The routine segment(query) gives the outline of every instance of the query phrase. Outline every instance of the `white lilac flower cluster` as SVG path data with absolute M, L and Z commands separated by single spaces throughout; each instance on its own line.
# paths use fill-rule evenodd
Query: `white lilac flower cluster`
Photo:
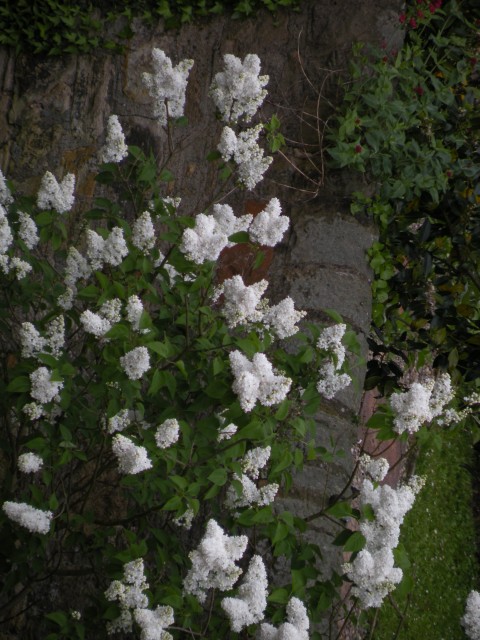
M 264 152 L 257 142 L 259 136 L 264 126 L 260 124 L 252 128 L 240 132 L 237 136 L 231 127 L 224 127 L 217 148 L 225 162 L 234 161 L 237 166 L 237 170 L 240 183 L 248 189 L 252 190 L 263 178 L 263 176 L 273 160 L 271 156 L 264 157 Z
M 128 148 L 125 142 L 125 139 L 123 131 L 117 115 L 111 115 L 108 120 L 107 128 L 107 132 L 105 144 L 100 151 L 99 156 L 101 162 L 106 163 L 120 163 L 128 154 Z
M 362 484 L 359 498 L 360 506 L 370 505 L 374 513 L 375 520 L 361 520 L 360 529 L 366 540 L 365 546 L 358 554 L 352 562 L 344 564 L 343 569 L 353 583 L 352 594 L 358 597 L 361 608 L 379 607 L 386 596 L 393 590 L 403 577 L 402 569 L 394 566 L 393 550 L 398 544 L 401 525 L 406 514 L 412 507 L 416 495 L 423 485 L 423 481 L 414 475 L 409 482 L 395 489 L 387 485 L 375 486 L 369 479 L 365 479 Z M 371 474 L 378 473 L 378 465 L 370 465 L 366 463 L 366 468 Z
M 274 196 L 265 207 L 254 219 L 249 229 L 249 235 L 252 242 L 265 246 L 273 247 L 277 245 L 281 240 L 290 223 L 288 216 L 282 215 L 282 211 L 280 201 Z
M 7 184 L 6 179 L 3 173 L 0 168 L 0 205 L 7 206 L 13 202 L 13 198 L 11 194 L 10 190 Z
M 236 597 L 230 597 L 224 598 L 221 602 L 221 606 L 229 618 L 231 627 L 234 632 L 238 633 L 245 627 L 259 622 L 263 619 L 265 609 L 267 605 L 267 592 L 268 584 L 266 571 L 262 558 L 255 554 L 250 561 L 248 569 L 242 582 L 238 589 L 238 593 Z
M 32 452 L 27 452 L 19 456 L 17 461 L 18 469 L 23 473 L 35 473 L 39 471 L 43 466 L 43 459 L 38 455 Z
M 252 216 L 248 214 L 237 218 L 234 214 L 232 208 L 228 205 L 214 204 L 212 216 L 201 213 L 195 217 L 195 226 L 184 231 L 179 249 L 191 260 L 197 264 L 201 264 L 207 260 L 217 260 L 222 250 L 226 247 L 233 246 L 228 240 L 229 236 L 240 231 L 246 231 L 252 220 Z
M 128 409 L 123 409 L 119 412 L 113 416 L 108 419 L 107 428 L 108 433 L 111 434 L 124 431 L 131 423 L 131 421 Z
M 61 214 L 67 212 L 73 207 L 74 201 L 75 176 L 72 174 L 67 174 L 59 184 L 55 177 L 51 172 L 47 171 L 43 176 L 37 196 L 37 204 L 40 209 L 45 210 L 52 209 Z
M 473 589 L 469 594 L 466 603 L 465 613 L 461 620 L 461 623 L 465 630 L 465 633 L 470 640 L 480 640 L 480 593 Z
M 94 231 L 90 229 L 87 230 L 87 255 L 89 259 L 91 268 L 94 271 L 102 269 L 104 263 L 112 266 L 116 266 L 120 265 L 124 257 L 128 255 L 128 248 L 123 235 L 123 229 L 115 226 L 105 239 Z
M 423 382 L 414 382 L 407 392 L 391 394 L 390 403 L 395 415 L 393 430 L 400 434 L 406 431 L 413 434 L 425 423 L 430 422 L 441 415 L 446 405 L 453 399 L 454 394 L 449 373 L 441 373 L 436 379 L 430 378 Z
M 131 632 L 133 623 L 132 612 L 135 620 L 141 629 L 141 640 L 172 640 L 172 635 L 163 630 L 174 623 L 173 609 L 169 606 L 158 606 L 153 611 L 148 608 L 148 596 L 144 593 L 149 587 L 144 572 L 144 561 L 140 558 L 124 565 L 123 580 L 113 580 L 104 594 L 107 600 L 118 603 L 121 611 L 119 617 L 107 623 L 107 631 L 109 635 L 119 632 Z
M 37 227 L 33 219 L 27 214 L 21 211 L 18 211 L 19 226 L 18 235 L 23 242 L 24 242 L 28 249 L 32 249 L 38 244 L 39 240 L 38 232 Z
M 187 508 L 185 512 L 179 516 L 173 518 L 173 523 L 179 526 L 188 530 L 191 528 L 195 514 L 194 510 L 191 508 Z
M 271 446 L 265 447 L 258 447 L 248 451 L 241 462 L 243 472 L 241 476 L 234 474 L 233 479 L 241 483 L 241 493 L 238 493 L 234 485 L 232 485 L 228 488 L 225 502 L 226 507 L 233 510 L 254 505 L 259 506 L 264 506 L 272 503 L 277 495 L 279 487 L 278 483 L 271 483 L 258 488 L 253 481 L 258 479 L 260 472 L 267 464 L 271 453 Z
M 365 453 L 360 456 L 359 461 L 360 469 L 366 474 L 375 482 L 381 482 L 386 476 L 389 470 L 389 464 L 387 460 L 381 457 L 377 458 L 373 458 Z
M 10 226 L 8 222 L 7 213 L 3 205 L 0 203 L 0 268 L 3 272 L 6 275 L 13 271 L 17 279 L 20 280 L 33 270 L 30 264 L 16 256 L 11 258 L 6 254 L 13 241 L 13 235 Z
M 210 94 L 224 122 L 237 122 L 242 116 L 248 123 L 262 104 L 267 94 L 264 88 L 270 79 L 268 75 L 260 76 L 260 58 L 255 54 L 247 54 L 242 64 L 241 59 L 231 54 L 224 54 L 224 71 L 217 73 L 210 87 Z
M 156 239 L 154 226 L 149 211 L 144 211 L 134 223 L 132 230 L 132 244 L 146 255 L 154 247 Z
M 60 356 L 65 342 L 65 325 L 63 316 L 58 316 L 49 323 L 46 328 L 46 337 L 43 337 L 31 322 L 23 322 L 20 328 L 20 341 L 22 349 L 22 357 L 27 358 L 36 358 L 41 353 L 49 353 L 55 357 Z
M 63 387 L 63 381 L 51 381 L 51 373 L 47 367 L 40 367 L 31 373 L 30 372 L 31 389 L 30 394 L 34 400 L 41 404 L 45 404 L 50 402 L 56 398 L 59 392 Z
M 270 307 L 267 300 L 262 300 L 262 296 L 269 283 L 265 280 L 247 286 L 240 275 L 236 275 L 224 281 L 217 289 L 214 296 L 214 302 L 223 294 L 223 314 L 229 327 L 233 328 L 239 324 L 260 323 L 267 329 L 275 333 L 281 339 L 295 335 L 299 330 L 297 323 L 305 316 L 307 312 L 295 310 L 293 301 L 289 296 L 278 304 Z
M 189 553 L 192 566 L 184 580 L 184 593 L 196 596 L 200 603 L 204 603 L 206 599 L 206 592 L 211 588 L 226 591 L 232 589 L 235 582 L 242 573 L 242 569 L 234 564 L 244 555 L 248 540 L 247 536 L 227 536 L 215 520 L 211 519 L 207 524 L 206 531 L 197 548 Z
M 135 332 L 142 333 L 148 333 L 149 329 L 141 329 L 140 324 L 141 318 L 144 311 L 143 305 L 139 297 L 135 295 L 133 295 L 128 298 L 126 310 L 128 320 L 131 324 Z
M 177 442 L 179 438 L 179 434 L 180 426 L 176 419 L 167 419 L 160 425 L 158 427 L 155 434 L 155 441 L 157 445 L 160 449 L 165 449 L 171 446 Z
M 234 423 L 230 423 L 219 430 L 217 437 L 217 442 L 220 442 L 224 440 L 229 440 L 234 436 L 238 429 L 237 425 L 233 424 Z M 225 420 L 223 419 L 222 426 Z
M 276 375 L 271 364 L 263 353 L 256 353 L 251 361 L 239 351 L 237 350 L 230 353 L 229 358 L 234 380 L 232 387 L 233 391 L 238 395 L 241 407 L 246 412 L 251 411 L 258 400 L 264 406 L 270 406 L 280 403 L 286 396 L 291 386 L 292 380 L 282 375 Z
M 135 475 L 151 468 L 152 463 L 148 456 L 148 453 L 145 447 L 137 445 L 130 439 L 118 433 L 113 437 L 112 444 L 112 450 L 117 459 L 118 465 L 118 471 L 123 474 L 128 474 Z
M 283 623 L 278 629 L 268 623 L 261 624 L 259 632 L 259 640 L 308 640 L 309 621 L 305 607 L 302 601 L 293 596 L 289 601 L 286 608 L 287 622 Z
M 37 509 L 25 503 L 20 503 L 9 501 L 5 501 L 2 508 L 9 519 L 23 527 L 34 533 L 46 534 L 50 529 L 53 513 L 48 511 Z
M 80 315 L 80 320 L 84 330 L 98 338 L 102 337 L 117 323 L 121 321 L 122 301 L 116 297 L 103 303 L 98 313 L 87 310 Z M 139 333 L 147 333 L 149 329 L 140 329 L 140 322 L 144 309 L 141 301 L 136 295 L 132 295 L 127 299 L 126 312 L 127 320 L 131 323 L 133 330 Z
M 139 380 L 150 367 L 150 360 L 148 351 L 146 347 L 142 346 L 133 349 L 120 358 L 120 362 L 121 366 L 130 380 Z
M 185 96 L 187 84 L 187 80 L 190 70 L 194 64 L 193 60 L 187 59 L 183 60 L 175 68 L 172 64 L 172 60 L 161 50 L 155 47 L 152 52 L 152 59 L 154 71 L 153 74 L 147 73 L 143 73 L 143 81 L 148 90 L 151 97 L 155 100 L 154 113 L 161 125 L 167 125 L 167 117 L 174 118 L 179 118 L 184 114 Z
M 317 391 L 327 399 L 332 399 L 340 391 L 346 387 L 351 383 L 351 379 L 349 375 L 345 373 L 338 373 L 341 369 L 345 360 L 345 348 L 342 343 L 342 340 L 346 330 L 346 324 L 340 323 L 323 329 L 317 342 L 317 347 L 327 353 L 329 357 L 319 369 L 320 378 L 317 384 Z

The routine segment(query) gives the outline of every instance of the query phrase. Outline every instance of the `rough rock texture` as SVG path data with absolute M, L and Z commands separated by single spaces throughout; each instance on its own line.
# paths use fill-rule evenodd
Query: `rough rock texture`
M 270 74 L 268 102 L 264 112 L 279 114 L 286 137 L 296 141 L 287 153 L 290 162 L 278 158 L 255 193 L 236 193 L 228 200 L 240 214 L 247 200 L 264 201 L 277 195 L 293 223 L 270 267 L 272 298 L 291 294 L 299 307 L 308 310 L 312 320 L 326 321 L 324 308 L 334 308 L 363 336 L 370 325 L 370 274 L 364 255 L 374 237 L 374 230 L 353 219 L 348 212 L 348 196 L 355 187 L 349 175 L 326 171 L 317 143 L 322 137 L 323 122 L 341 98 L 341 78 L 354 41 L 386 42 L 388 48 L 397 48 L 401 40 L 397 17 L 402 0 L 316 0 L 305 3 L 299 13 L 282 13 L 274 20 L 266 13 L 240 23 L 223 17 L 198 25 L 187 25 L 179 32 L 163 32 L 161 24 L 151 30 L 137 22 L 124 55 L 113 55 L 103 52 L 45 60 L 17 57 L 4 50 L 0 50 L 0 166 L 21 192 L 34 193 L 45 170 L 51 170 L 59 178 L 70 171 L 77 175 L 79 209 L 94 193 L 93 170 L 97 164 L 97 152 L 104 139 L 108 115 L 118 114 L 129 143 L 153 149 L 161 167 L 168 155 L 167 137 L 151 116 L 151 101 L 141 79 L 142 71 L 150 71 L 151 48 L 163 48 L 175 63 L 186 57 L 196 60 L 190 75 L 186 113 L 191 125 L 174 135 L 180 151 L 168 165 L 181 180 L 181 193 L 177 194 L 175 182 L 168 184 L 168 194 L 183 196 L 182 213 L 199 213 L 211 199 L 215 173 L 213 165 L 204 161 L 205 155 L 215 147 L 221 128 L 207 96 L 208 87 L 226 52 L 241 56 L 254 51 L 262 59 L 262 72 Z M 359 370 L 359 384 L 325 406 L 318 416 L 318 445 L 345 451 L 326 475 L 324 465 L 317 463 L 298 475 L 287 506 L 305 516 L 321 510 L 329 496 L 340 491 L 352 468 L 350 449 L 358 436 L 353 419 L 359 411 L 363 370 Z M 328 521 L 313 521 L 310 534 L 320 545 L 332 531 Z M 340 563 L 337 555 L 325 554 L 326 575 Z M 311 143 L 315 151 L 309 160 L 306 156 L 304 143 Z M 309 177 L 308 181 L 291 167 L 292 161 Z

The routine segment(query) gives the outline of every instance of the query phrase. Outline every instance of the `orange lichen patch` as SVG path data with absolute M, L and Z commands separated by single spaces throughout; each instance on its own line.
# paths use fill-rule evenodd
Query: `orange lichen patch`
M 74 174 L 78 172 L 78 167 L 86 164 L 91 158 L 91 157 L 97 153 L 97 147 L 91 145 L 79 147 L 65 151 L 63 155 L 63 159 L 66 171 Z
M 232 247 L 224 249 L 220 255 L 217 271 L 217 278 L 219 283 L 236 275 L 241 275 L 245 284 L 250 285 L 266 278 L 273 258 L 273 248 L 269 247 L 262 247 L 258 249 L 246 244 L 239 244 Z M 257 201 L 250 200 L 245 202 L 245 212 L 253 215 L 254 217 L 264 209 L 266 203 Z M 258 266 L 254 266 L 260 250 L 263 255 L 263 259 Z

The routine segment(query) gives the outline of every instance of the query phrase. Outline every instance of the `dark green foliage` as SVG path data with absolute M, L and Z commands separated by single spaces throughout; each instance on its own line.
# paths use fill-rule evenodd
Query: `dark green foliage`
M 151 24 L 162 18 L 166 28 L 177 28 L 183 24 L 225 13 L 237 18 L 251 17 L 262 8 L 274 13 L 284 7 L 296 9 L 301 0 L 105 0 L 95 3 L 85 0 L 74 0 L 70 2 L 63 0 L 0 0 L 0 45 L 14 47 L 17 52 L 24 51 L 36 54 L 57 55 L 88 52 L 99 46 L 113 50 L 119 50 L 124 40 L 132 35 L 130 25 L 132 18 L 139 17 Z M 112 25 L 115 21 L 115 26 L 111 28 L 111 39 L 105 39 L 105 25 Z
M 388 393 L 402 374 L 399 358 L 410 364 L 420 364 L 433 353 L 433 367 L 449 371 L 457 383 L 462 379 L 469 381 L 480 378 L 480 278 L 480 253 L 479 126 L 478 107 L 480 99 L 477 28 L 480 10 L 471 3 L 451 1 L 431 13 L 428 3 L 414 3 L 401 18 L 406 25 L 417 17 L 421 5 L 425 19 L 416 18 L 415 27 L 407 29 L 405 45 L 399 53 L 359 51 L 354 60 L 352 86 L 345 97 L 346 110 L 338 121 L 338 129 L 333 136 L 335 144 L 329 151 L 337 167 L 350 167 L 365 173 L 375 187 L 375 195 L 354 194 L 352 213 L 370 215 L 378 223 L 379 239 L 370 250 L 370 263 L 375 273 L 373 318 L 374 334 L 370 345 L 376 357 L 370 366 L 368 386 L 372 388 L 381 383 Z

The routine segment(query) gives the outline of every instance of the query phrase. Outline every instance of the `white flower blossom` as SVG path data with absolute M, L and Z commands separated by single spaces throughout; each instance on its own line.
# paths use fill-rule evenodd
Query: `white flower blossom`
M 241 465 L 244 473 L 246 473 L 251 479 L 258 479 L 260 470 L 264 468 L 268 462 L 271 454 L 271 449 L 270 445 L 265 447 L 257 447 L 250 450 L 246 453 L 241 461 Z
M 110 330 L 111 326 L 110 322 L 105 318 L 89 310 L 84 310 L 80 316 L 80 321 L 85 331 L 86 332 L 91 334 L 98 338 L 102 337 Z
M 160 425 L 158 427 L 155 434 L 155 439 L 157 446 L 161 449 L 165 449 L 171 446 L 177 442 L 179 438 L 179 434 L 180 426 L 176 419 L 167 419 Z
M 131 423 L 128 409 L 123 409 L 118 413 L 108 419 L 108 424 L 107 429 L 108 433 L 112 434 L 112 433 L 124 431 Z
M 26 275 L 32 271 L 32 266 L 27 262 L 15 256 L 11 258 L 9 270 L 14 270 L 17 280 L 21 280 L 26 277 Z
M 237 350 L 230 353 L 229 357 L 234 379 L 232 389 L 238 396 L 243 411 L 248 412 L 253 408 L 257 400 L 264 406 L 269 406 L 280 403 L 286 396 L 290 388 L 292 380 L 282 375 L 275 375 L 271 364 L 263 353 L 256 353 L 251 362 L 239 351 Z
M 289 228 L 290 221 L 288 217 L 281 214 L 282 211 L 280 201 L 276 198 L 272 198 L 262 211 L 255 217 L 249 229 L 249 234 L 251 241 L 261 245 L 272 247 L 276 246 L 282 239 L 285 232 Z
M 120 163 L 128 154 L 128 148 L 125 142 L 125 139 L 123 131 L 117 115 L 111 115 L 108 120 L 106 141 L 99 154 L 100 161 L 104 163 Z
M 415 433 L 425 422 L 429 422 L 433 419 L 430 406 L 430 399 L 433 385 L 433 381 L 429 381 L 426 385 L 418 382 L 413 383 L 408 391 L 403 393 L 392 393 L 390 400 L 390 404 L 395 413 L 394 424 L 394 430 L 400 434 L 407 430 L 410 433 Z
M 224 297 L 223 308 L 223 314 L 230 328 L 249 322 L 261 322 L 263 315 L 258 306 L 264 293 L 268 286 L 268 282 L 264 280 L 249 286 L 245 285 L 240 275 L 236 275 L 231 278 L 224 281 L 215 294 L 216 300 L 222 293 Z
M 45 351 L 47 342 L 45 338 L 41 336 L 39 332 L 31 322 L 23 322 L 20 328 L 20 340 L 22 349 L 21 354 L 24 358 L 36 357 L 41 352 Z
M 395 489 L 387 485 L 376 486 L 367 478 L 362 483 L 359 499 L 360 507 L 368 505 L 374 514 L 374 520 L 361 520 L 359 528 L 366 541 L 365 547 L 356 555 L 353 561 L 345 564 L 342 569 L 354 583 L 352 593 L 359 598 L 361 608 L 379 607 L 387 594 L 393 591 L 402 578 L 402 571 L 394 566 L 393 550 L 398 544 L 401 525 L 406 514 L 412 507 L 416 495 L 424 484 L 424 480 L 414 475 L 407 483 Z M 367 467 L 371 464 L 367 459 Z
M 174 68 L 171 60 L 161 49 L 155 48 L 152 52 L 152 57 L 154 73 L 143 73 L 142 77 L 151 97 L 155 100 L 154 113 L 161 125 L 167 124 L 167 116 L 171 118 L 178 118 L 182 116 L 184 112 L 185 98 L 188 74 L 193 65 L 193 60 L 187 59 L 183 60 Z
M 122 301 L 117 298 L 113 298 L 104 302 L 100 308 L 99 313 L 101 316 L 109 322 L 111 326 L 121 321 L 121 313 Z
M 49 350 L 52 356 L 56 357 L 60 356 L 65 343 L 65 327 L 64 316 L 60 315 L 55 318 L 48 324 L 46 329 L 47 337 L 47 342 Z
M 0 205 L 7 206 L 13 202 L 13 198 L 12 196 L 4 175 L 0 169 Z
M 260 125 L 243 131 L 237 137 L 231 128 L 225 127 L 221 135 L 221 138 L 217 148 L 221 154 L 224 161 L 228 162 L 231 158 L 237 166 L 239 181 L 248 189 L 252 189 L 263 179 L 263 175 L 270 165 L 273 159 L 271 156 L 264 157 L 264 151 L 257 143 L 258 137 L 264 125 Z
M 201 264 L 206 260 L 216 260 L 228 242 L 228 238 L 224 232 L 220 230 L 213 216 L 200 213 L 195 217 L 195 227 L 185 229 L 182 238 L 182 242 L 179 248 L 188 258 L 197 264 Z
M 9 501 L 5 501 L 2 508 L 9 519 L 23 527 L 34 533 L 46 534 L 50 529 L 53 513 L 48 511 L 37 509 L 25 503 L 20 503 Z
M 152 463 L 148 457 L 147 451 L 144 447 L 136 445 L 129 439 L 117 433 L 112 440 L 112 450 L 117 459 L 119 472 L 125 474 L 137 474 L 152 467 Z
M 202 264 L 206 260 L 216 260 L 224 248 L 233 245 L 227 238 L 237 232 L 246 230 L 253 216 L 249 214 L 237 218 L 229 205 L 216 204 L 213 208 L 213 215 L 208 215 L 201 213 L 195 217 L 195 227 L 185 229 L 182 238 L 182 242 L 179 248 L 189 259 L 198 264 Z
M 2 204 L 0 204 L 0 254 L 5 254 L 11 245 L 13 241 L 13 235 L 7 218 L 7 214 Z
M 245 627 L 259 622 L 263 619 L 265 610 L 267 605 L 267 592 L 268 584 L 266 570 L 262 559 L 259 555 L 254 555 L 251 560 L 247 571 L 241 585 L 238 590 L 238 596 L 225 598 L 221 602 L 221 606 L 229 618 L 231 627 L 234 632 L 238 633 Z
M 60 295 L 57 299 L 57 303 L 62 309 L 66 311 L 72 309 L 75 296 L 76 292 L 76 288 L 68 287 L 67 288 L 64 293 Z
M 217 437 L 217 442 L 221 442 L 221 441 L 230 439 L 234 436 L 238 429 L 237 425 L 231 423 L 224 427 L 220 430 L 219 431 Z
M 247 54 L 242 64 L 241 59 L 231 54 L 224 54 L 224 71 L 216 73 L 210 88 L 210 94 L 217 108 L 225 122 L 236 122 L 242 115 L 247 123 L 251 120 L 265 99 L 267 92 L 264 88 L 268 82 L 270 76 L 266 75 L 260 76 L 260 58 L 255 54 Z
M 206 599 L 206 591 L 212 588 L 224 591 L 230 590 L 243 571 L 234 564 L 244 555 L 248 540 L 247 536 L 227 536 L 215 520 L 211 519 L 207 524 L 206 531 L 196 550 L 191 551 L 189 555 L 192 565 L 184 581 L 184 593 L 195 595 L 202 604 Z
M 191 528 L 192 524 L 195 514 L 192 508 L 188 508 L 183 514 L 177 517 L 173 518 L 173 522 L 178 526 L 182 527 L 188 530 Z
M 143 305 L 141 301 L 138 296 L 133 295 L 128 298 L 126 310 L 127 314 L 127 320 L 131 323 L 132 327 L 136 332 L 141 333 L 148 333 L 148 329 L 140 329 L 140 321 L 144 310 Z
M 324 328 L 320 334 L 317 344 L 317 348 L 326 351 L 331 355 L 332 355 L 335 362 L 335 368 L 340 370 L 345 360 L 346 351 L 342 341 L 346 331 L 346 325 L 342 323 L 338 323 Z
M 73 245 L 69 249 L 66 261 L 65 274 L 64 281 L 66 286 L 71 288 L 75 286 L 78 279 L 87 279 L 90 275 L 92 271 L 87 261 Z M 100 240 L 103 248 L 103 239 L 99 236 Z M 93 230 L 91 233 L 97 236 Z M 95 246 L 93 242 L 92 247 Z M 93 236 L 92 240 L 95 239 Z
M 38 420 L 44 413 L 43 405 L 32 402 L 33 403 L 28 403 L 23 406 L 22 411 L 31 420 Z
M 263 318 L 263 322 L 268 329 L 272 329 L 280 339 L 283 339 L 295 335 L 299 329 L 297 323 L 306 315 L 306 311 L 299 311 L 294 309 L 294 302 L 291 297 L 287 297 L 278 304 L 268 308 L 265 312 Z
M 19 470 L 23 473 L 36 473 L 42 468 L 43 464 L 43 459 L 38 455 L 32 452 L 27 452 L 19 456 L 17 462 Z
M 143 560 L 139 558 L 124 565 L 124 570 L 123 581 L 115 580 L 111 582 L 105 593 L 106 600 L 118 602 L 121 610 L 121 615 L 116 619 L 111 622 L 107 623 L 107 631 L 109 634 L 121 631 L 128 632 L 132 630 L 132 621 L 131 610 L 142 609 L 148 607 L 148 600 L 147 595 L 143 592 L 147 590 L 149 586 L 144 575 L 144 565 Z
M 150 363 L 149 354 L 147 348 L 142 346 L 143 347 L 137 347 L 130 351 L 120 358 L 120 362 L 123 369 L 127 375 L 131 380 L 135 380 L 140 379 L 143 375 L 150 367 Z
M 262 623 L 259 632 L 259 640 L 308 640 L 309 621 L 305 607 L 302 601 L 293 596 L 289 601 L 286 608 L 287 622 L 283 623 L 278 629 L 268 623 Z
M 150 250 L 154 247 L 156 239 L 155 235 L 155 231 L 149 211 L 144 211 L 134 223 L 132 231 L 132 244 L 137 248 L 147 255 Z
M 234 474 L 233 479 L 241 482 L 241 493 L 239 496 L 233 484 L 228 488 L 225 503 L 226 508 L 233 510 L 254 505 L 259 506 L 265 506 L 271 504 L 274 500 L 278 492 L 279 486 L 276 482 L 264 485 L 258 488 L 252 480 L 247 475 L 243 474 L 240 476 Z
M 40 403 L 44 404 L 52 401 L 63 387 L 63 381 L 51 381 L 51 372 L 45 367 L 40 367 L 30 374 L 31 386 L 31 396 Z
M 242 231 L 247 231 L 252 221 L 253 217 L 251 214 L 247 214 L 237 217 L 230 206 L 226 204 L 220 204 L 218 203 L 213 205 L 212 215 L 217 224 L 217 228 L 223 231 L 227 237 Z M 227 242 L 226 246 L 229 247 L 234 246 L 235 242 Z
M 52 173 L 48 171 L 43 176 L 37 198 L 37 204 L 39 208 L 43 210 L 48 209 L 53 209 L 62 214 L 68 211 L 73 207 L 74 201 L 75 175 L 68 173 L 59 184 Z
M 33 219 L 27 214 L 21 211 L 18 211 L 18 216 L 20 224 L 18 234 L 20 238 L 30 250 L 34 248 L 38 243 L 39 239 L 37 227 Z
M 112 228 L 112 230 L 107 238 L 106 238 L 102 255 L 103 261 L 110 265 L 115 266 L 120 265 L 124 257 L 128 255 L 128 248 L 123 235 L 123 230 L 119 227 Z
M 353 563 L 344 563 L 343 569 L 347 575 L 355 584 L 352 588 L 352 594 L 358 597 L 362 608 L 380 607 L 385 597 L 392 591 L 401 580 L 403 576 L 402 570 L 394 566 L 394 557 L 391 547 L 382 547 L 371 551 L 366 548 L 361 550 L 356 557 Z
M 466 603 L 465 613 L 461 620 L 461 623 L 465 630 L 465 634 L 472 640 L 480 640 L 480 592 L 473 590 L 469 594 Z
M 347 387 L 351 382 L 351 377 L 347 374 L 337 374 L 334 362 L 328 361 L 323 364 L 319 371 L 320 379 L 317 383 L 317 391 L 327 399 L 333 399 L 337 393 Z
M 389 465 L 388 461 L 384 458 L 373 458 L 368 455 L 364 453 L 359 459 L 360 467 L 364 473 L 368 474 L 375 482 L 381 482 L 386 476 L 389 470 Z
M 96 233 L 94 230 L 88 229 L 87 232 L 87 254 L 91 267 L 94 271 L 101 270 L 104 260 L 103 256 L 105 243 L 103 237 Z
M 174 623 L 174 612 L 171 606 L 162 606 L 158 605 L 154 611 L 146 608 L 139 608 L 135 609 L 134 614 L 135 620 L 141 629 L 140 640 L 173 640 L 173 636 L 164 629 Z

